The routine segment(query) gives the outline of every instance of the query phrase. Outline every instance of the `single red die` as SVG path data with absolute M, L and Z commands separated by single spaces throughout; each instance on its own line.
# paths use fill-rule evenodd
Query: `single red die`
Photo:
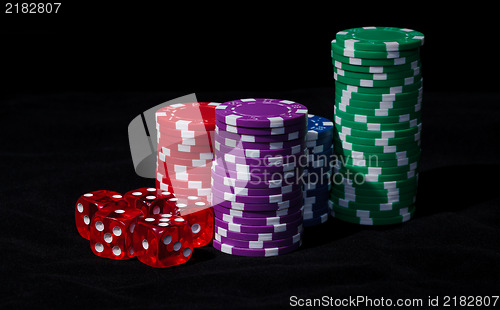
M 141 188 L 127 192 L 124 196 L 124 198 L 130 206 L 134 207 L 141 210 L 145 216 L 151 216 L 156 214 L 167 213 L 175 214 L 175 204 L 168 201 L 168 199 L 175 197 L 173 194 L 167 194 L 161 196 L 163 197 L 158 197 L 156 188 Z
M 122 208 L 129 207 L 120 193 L 106 190 L 98 190 L 83 195 L 77 200 L 75 208 L 75 222 L 78 231 L 82 237 L 88 240 L 89 238 L 89 226 L 95 213 L 104 207 L 111 206 Z
M 110 206 L 112 207 L 106 207 L 96 212 L 90 226 L 90 245 L 92 250 L 97 256 L 120 260 L 127 259 L 136 256 L 132 245 L 134 232 L 136 228 L 138 219 L 144 215 L 139 209 L 131 208 L 122 208 Z
M 214 219 L 213 210 L 210 203 L 206 198 L 194 196 L 188 196 L 184 198 L 168 198 L 167 200 L 174 203 L 178 210 L 178 214 L 185 218 L 188 222 L 193 235 L 193 243 L 194 247 L 201 247 L 207 245 L 212 241 L 214 229 Z M 169 192 L 164 192 L 158 191 L 158 197 L 168 196 Z
M 187 221 L 182 217 L 169 214 L 161 214 L 148 217 L 144 217 L 140 218 L 135 229 L 133 245 L 137 258 L 142 262 L 153 267 L 162 268 L 182 264 L 188 261 L 192 254 L 193 244 L 192 235 Z

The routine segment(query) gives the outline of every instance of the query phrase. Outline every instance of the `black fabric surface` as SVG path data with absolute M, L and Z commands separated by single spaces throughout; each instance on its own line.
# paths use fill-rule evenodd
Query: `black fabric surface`
M 499 131 L 500 94 L 490 93 L 436 93 L 426 92 L 424 96 L 422 145 L 423 153 L 416 217 L 407 224 L 383 227 L 363 227 L 331 219 L 323 226 L 306 229 L 302 248 L 292 254 L 267 258 L 249 258 L 226 255 L 208 246 L 194 250 L 192 257 L 186 264 L 166 269 L 151 268 L 135 259 L 116 261 L 93 256 L 87 241 L 79 236 L 74 223 L 74 204 L 80 195 L 93 190 L 106 189 L 124 192 L 135 188 L 154 185 L 154 180 L 141 178 L 134 174 L 128 143 L 127 124 L 140 112 L 183 93 L 68 93 L 17 95 L 5 98 L 0 122 L 2 141 L 0 156 L 2 186 L 0 190 L 1 226 L 1 272 L 0 309 L 30 308 L 145 309 L 172 308 L 199 309 L 205 308 L 220 309 L 268 307 L 287 308 L 292 294 L 302 298 L 365 296 L 376 298 L 424 298 L 449 295 L 498 295 L 500 287 L 500 217 L 498 192 L 500 168 L 497 143 Z M 253 96 L 295 100 L 308 106 L 309 112 L 331 118 L 333 109 L 333 88 L 275 92 L 240 92 L 197 93 L 198 99 L 221 102 Z

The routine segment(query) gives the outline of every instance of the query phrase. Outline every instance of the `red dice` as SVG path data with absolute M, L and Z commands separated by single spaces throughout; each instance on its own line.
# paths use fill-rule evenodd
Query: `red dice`
M 134 250 L 132 246 L 138 220 L 143 216 L 142 210 L 132 208 L 121 208 L 113 206 L 109 206 L 102 209 L 95 214 L 90 225 L 90 246 L 92 250 L 97 256 L 120 260 L 128 259 L 135 256 Z
M 90 225 L 95 213 L 106 206 L 110 206 L 123 208 L 127 208 L 128 206 L 120 193 L 106 190 L 98 190 L 82 195 L 77 201 L 75 208 L 75 221 L 77 229 L 81 236 L 86 239 L 89 239 Z
M 193 243 L 194 247 L 201 247 L 210 243 L 213 237 L 213 230 L 214 220 L 213 211 L 207 199 L 202 197 L 192 196 L 188 196 L 184 198 L 168 198 L 168 202 L 174 203 L 177 208 L 179 214 L 187 220 L 193 235 Z M 158 197 L 168 197 L 169 192 L 162 191 L 158 191 Z
M 139 209 L 143 212 L 145 216 L 149 216 L 166 213 L 172 214 L 176 214 L 176 209 L 175 204 L 168 199 L 175 198 L 173 194 L 165 192 L 161 197 L 158 196 L 156 188 L 146 188 L 141 188 L 127 192 L 124 196 L 125 201 L 132 207 Z
M 190 228 L 187 221 L 182 217 L 169 214 L 161 214 L 148 217 L 141 217 L 135 227 L 133 248 L 138 259 L 149 266 L 162 268 L 182 264 L 188 261 L 192 254 L 193 244 L 193 240 Z

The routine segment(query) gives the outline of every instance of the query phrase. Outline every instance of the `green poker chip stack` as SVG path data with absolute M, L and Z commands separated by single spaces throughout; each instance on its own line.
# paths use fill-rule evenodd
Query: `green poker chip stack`
M 401 223 L 410 220 L 414 214 L 421 154 L 420 137 L 422 126 L 421 116 L 423 88 L 420 55 L 420 49 L 424 41 L 424 35 L 416 30 L 391 27 L 364 27 L 350 29 L 338 32 L 331 45 L 335 84 L 334 131 L 334 151 L 337 157 L 334 169 L 333 185 L 330 195 L 331 215 L 342 221 L 364 225 L 385 225 Z

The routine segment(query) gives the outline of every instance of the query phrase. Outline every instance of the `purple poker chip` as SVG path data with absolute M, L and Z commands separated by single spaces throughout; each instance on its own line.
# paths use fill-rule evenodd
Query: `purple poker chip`
M 227 214 L 214 210 L 215 217 L 225 222 L 250 226 L 263 226 L 274 225 L 293 222 L 303 217 L 303 212 L 301 208 L 298 211 L 292 214 L 282 216 L 266 217 L 259 218 L 241 217 L 234 216 Z
M 244 142 L 263 143 L 281 142 L 286 141 L 294 140 L 302 138 L 306 135 L 307 131 L 305 129 L 301 129 L 297 131 L 285 134 L 277 135 L 251 135 L 239 134 L 230 132 L 220 129 L 216 126 L 215 134 L 221 137 Z
M 230 186 L 223 184 L 219 182 L 214 182 L 212 177 L 211 187 L 221 191 L 238 195 L 245 196 L 262 196 L 280 194 L 285 194 L 302 190 L 301 184 L 294 184 L 286 185 L 282 187 L 271 188 L 267 189 L 261 189 L 245 188 Z
M 255 241 L 262 241 L 277 240 L 287 238 L 297 234 L 303 232 L 303 228 L 302 224 L 296 226 L 289 229 L 285 231 L 266 233 L 244 233 L 228 231 L 226 228 L 220 227 L 215 224 L 214 227 L 214 232 L 224 237 L 240 240 Z
M 329 218 L 329 212 L 327 212 L 317 217 L 309 219 L 303 221 L 303 226 L 306 227 L 310 227 L 317 226 L 326 222 Z
M 228 171 L 247 173 L 263 174 L 265 173 L 267 174 L 276 172 L 281 173 L 294 170 L 298 167 L 297 163 L 293 163 L 293 162 L 281 165 L 263 166 L 258 166 L 241 164 L 237 164 L 225 161 L 218 158 L 214 160 L 215 164 L 220 167 L 224 167 Z
M 266 204 L 273 203 L 277 203 L 290 200 L 295 198 L 303 194 L 301 190 L 296 191 L 283 194 L 279 194 L 260 196 L 254 196 L 240 195 L 227 192 L 221 191 L 213 187 L 212 188 L 212 196 L 220 199 L 213 199 L 215 203 L 219 201 L 216 200 L 221 200 L 234 202 L 249 203 L 260 204 L 264 203 Z
M 308 114 L 308 124 L 307 141 L 320 140 L 326 138 L 333 139 L 333 135 L 334 123 L 330 120 L 323 117 L 311 114 Z
M 223 154 L 232 154 L 238 156 L 254 158 L 262 158 L 268 156 L 284 156 L 289 155 L 304 154 L 306 142 L 288 148 L 268 150 L 252 149 L 246 149 L 235 147 L 231 147 L 224 145 L 215 140 L 214 145 L 215 150 L 219 151 Z
M 226 124 L 238 127 L 263 128 L 268 128 L 283 127 L 299 123 L 307 124 L 307 109 L 304 105 L 288 100 L 253 98 L 249 98 L 226 102 L 218 105 L 215 110 L 215 116 L 217 120 Z
M 299 204 L 286 209 L 271 211 L 245 211 L 227 208 L 223 206 L 219 205 L 213 205 L 214 211 L 224 214 L 236 217 L 243 218 L 259 219 L 277 217 L 281 217 L 294 214 L 298 212 L 302 212 L 302 208 L 303 208 L 302 204 Z
M 245 248 L 237 247 L 217 241 L 218 240 L 213 240 L 213 244 L 214 248 L 224 253 L 238 256 L 255 257 L 265 257 L 283 255 L 289 253 L 298 249 L 301 245 L 301 241 L 291 245 L 287 246 L 270 248 L 258 249 Z
M 284 127 L 266 128 L 258 128 L 238 127 L 226 124 L 217 120 L 216 121 L 216 128 L 232 133 L 246 135 L 265 136 L 269 136 L 289 134 L 294 132 L 301 131 L 306 131 L 308 126 L 304 123 L 300 123 Z
M 229 186 L 242 188 L 263 189 L 268 189 L 281 187 L 289 185 L 294 185 L 299 184 L 296 176 L 289 177 L 284 179 L 279 178 L 272 180 L 261 180 L 257 181 L 241 180 L 234 178 L 226 176 L 220 175 L 212 170 L 211 178 L 213 183 L 220 183 Z
M 270 156 L 266 156 L 262 158 L 254 158 L 232 155 L 234 154 L 225 154 L 214 149 L 215 159 L 222 160 L 229 163 L 238 164 L 248 165 L 253 166 L 281 166 L 289 164 L 294 164 L 305 167 L 308 165 L 308 155 L 304 153 L 300 154 L 283 156 L 279 155 Z M 319 159 L 324 157 L 320 157 Z
M 302 175 L 302 169 L 298 168 L 290 171 L 284 171 L 268 172 L 258 173 L 242 171 L 233 171 L 226 169 L 224 163 L 218 165 L 218 164 L 214 162 L 211 169 L 212 173 L 215 173 L 221 176 L 224 176 L 240 180 L 255 181 L 283 180 L 295 177 Z
M 289 200 L 273 203 L 245 203 L 228 201 L 221 197 L 215 196 L 217 195 L 212 195 L 212 206 L 221 206 L 230 209 L 245 211 L 275 211 L 292 208 L 298 206 L 302 206 L 304 200 L 302 194 Z
M 290 148 L 294 147 L 298 145 L 303 145 L 305 141 L 305 137 L 304 136 L 299 139 L 292 140 L 288 141 L 272 142 L 247 142 L 239 140 L 236 140 L 228 138 L 224 138 L 216 134 L 214 140 L 226 146 L 234 148 L 247 149 L 270 150 L 283 149 Z
M 244 225 L 225 222 L 215 217 L 214 222 L 217 226 L 233 232 L 248 233 L 274 233 L 287 231 L 291 229 L 295 228 L 302 224 L 303 220 L 304 219 L 300 218 L 292 222 L 274 225 L 258 226 Z
M 272 248 L 277 247 L 290 246 L 299 242 L 301 242 L 302 238 L 302 232 L 287 238 L 277 240 L 265 241 L 246 241 L 240 240 L 224 237 L 218 234 L 214 234 L 214 239 L 219 242 L 225 244 L 232 246 L 241 248 L 256 249 L 261 249 Z

